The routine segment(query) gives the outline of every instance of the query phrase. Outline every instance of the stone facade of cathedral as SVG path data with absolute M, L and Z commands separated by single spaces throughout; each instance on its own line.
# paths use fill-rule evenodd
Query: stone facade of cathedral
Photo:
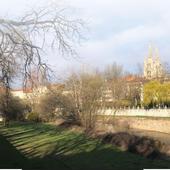
M 154 49 L 150 46 L 149 48 L 149 52 L 147 57 L 145 58 L 144 63 L 144 78 L 148 79 L 152 79 L 161 78 L 163 75 L 163 69 L 160 59 L 158 51 L 158 49 L 152 50 Z

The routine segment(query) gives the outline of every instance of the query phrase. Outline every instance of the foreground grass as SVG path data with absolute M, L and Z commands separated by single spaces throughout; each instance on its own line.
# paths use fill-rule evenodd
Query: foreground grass
M 137 155 L 134 155 L 126 152 L 122 152 L 116 148 L 110 145 L 103 145 L 100 141 L 89 138 L 80 133 L 74 133 L 68 130 L 59 128 L 48 124 L 22 124 L 14 123 L 7 128 L 0 126 L 0 168 L 13 168 L 34 169 L 65 170 L 71 169 L 72 170 L 121 170 L 125 169 L 132 170 L 141 170 L 144 168 L 170 168 L 170 162 L 164 161 L 152 160 L 146 159 Z

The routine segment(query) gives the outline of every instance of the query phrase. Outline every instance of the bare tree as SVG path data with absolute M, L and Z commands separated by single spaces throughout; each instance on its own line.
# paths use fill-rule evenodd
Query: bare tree
M 46 63 L 42 61 L 42 56 L 43 48 L 46 44 L 47 37 L 51 32 L 51 40 L 48 39 L 48 46 L 50 40 L 50 46 L 55 47 L 59 50 L 64 54 L 65 53 L 75 55 L 76 53 L 72 46 L 72 41 L 81 36 L 80 30 L 82 26 L 81 20 L 74 20 L 68 19 L 62 15 L 63 10 L 57 11 L 59 10 L 53 10 L 44 8 L 38 11 L 33 11 L 27 14 L 19 20 L 14 21 L 16 20 L 0 19 L 0 58 L 0 62 L 4 62 L 4 56 L 15 62 L 20 63 L 21 70 L 23 71 L 25 84 L 31 76 L 31 66 L 35 65 L 42 69 L 39 71 L 43 71 L 48 67 Z M 40 39 L 42 43 L 36 43 L 34 39 L 35 37 Z
M 104 75 L 107 80 L 119 79 L 119 78 L 123 76 L 124 72 L 123 67 L 122 65 L 118 65 L 115 61 L 112 65 L 108 65 L 104 71 Z
M 170 64 L 168 62 L 164 62 L 163 65 L 163 77 L 168 78 L 170 77 Z
M 77 54 L 72 46 L 73 42 L 81 37 L 81 33 L 80 31 L 83 25 L 81 20 L 77 19 L 73 19 L 67 18 L 64 14 L 64 9 L 43 8 L 43 9 L 32 11 L 29 13 L 16 20 L 13 20 L 4 18 L 0 18 L 0 81 L 2 85 L 6 92 L 6 107 L 8 107 L 8 96 L 10 89 L 10 84 L 17 72 L 23 75 L 23 84 L 25 88 L 29 80 L 33 83 L 32 76 L 32 68 L 35 67 L 37 68 L 37 75 L 42 72 L 46 78 L 50 76 L 50 67 L 48 67 L 47 63 L 43 61 L 43 50 L 46 45 L 56 48 L 63 54 L 73 55 Z M 7 115 L 6 113 L 3 114 Z
M 84 127 L 85 127 L 86 131 L 93 130 L 95 127 L 97 119 L 98 111 L 101 110 L 102 110 L 102 103 L 103 105 L 102 98 L 104 97 L 103 94 L 104 81 L 102 77 L 98 74 L 92 74 L 82 73 L 80 74 L 73 74 L 69 79 L 67 82 L 67 86 L 69 93 L 70 97 L 71 97 L 75 107 L 76 113 L 77 118 Z
M 126 83 L 123 77 L 124 77 L 125 73 L 123 69 L 123 66 L 116 64 L 118 63 L 114 63 L 111 65 L 107 66 L 104 73 L 106 81 L 107 81 L 107 87 L 109 92 L 110 90 L 110 96 L 113 101 L 112 102 L 113 106 L 116 107 L 120 105 L 119 100 L 120 100 L 125 98 L 126 88 Z
M 137 68 L 136 73 L 137 71 L 137 76 L 142 76 L 143 74 L 143 65 L 141 63 L 137 63 L 136 68 L 137 66 L 136 70 Z

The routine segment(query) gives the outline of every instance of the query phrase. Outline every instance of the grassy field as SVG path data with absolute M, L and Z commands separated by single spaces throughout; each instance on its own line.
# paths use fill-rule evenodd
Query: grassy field
M 97 140 L 91 139 L 87 137 L 80 133 L 76 133 L 65 129 L 58 128 L 52 125 L 46 124 L 23 124 L 13 123 L 9 128 L 5 128 L 0 125 L 0 169 L 5 168 L 13 168 L 34 169 L 41 170 L 39 169 L 60 170 L 124 170 L 141 170 L 144 168 L 170 168 L 170 162 L 166 161 L 151 160 L 135 155 L 126 152 L 122 152 L 118 149 L 110 145 L 106 145 Z

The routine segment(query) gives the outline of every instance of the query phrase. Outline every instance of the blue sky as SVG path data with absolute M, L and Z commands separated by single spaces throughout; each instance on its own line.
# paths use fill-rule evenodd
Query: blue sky
M 73 15 L 83 18 L 87 23 L 89 30 L 83 33 L 87 40 L 82 42 L 80 46 L 76 48 L 80 58 L 76 60 L 71 58 L 66 60 L 51 52 L 48 57 L 48 62 L 56 67 L 55 69 L 60 73 L 67 73 L 69 69 L 84 67 L 97 67 L 102 69 L 107 65 L 112 63 L 115 61 L 120 64 L 124 65 L 125 68 L 130 71 L 135 71 L 138 63 L 143 63 L 144 57 L 147 55 L 149 42 L 159 49 L 161 60 L 169 62 L 170 58 L 170 9 L 169 11 L 170 4 L 170 0 L 64 0 L 60 0 L 60 3 L 65 5 L 65 6 L 74 8 L 75 14 Z M 13 18 L 22 15 L 23 11 L 48 4 L 58 3 L 59 0 L 5 0 L 0 0 L 0 16 L 5 17 Z

